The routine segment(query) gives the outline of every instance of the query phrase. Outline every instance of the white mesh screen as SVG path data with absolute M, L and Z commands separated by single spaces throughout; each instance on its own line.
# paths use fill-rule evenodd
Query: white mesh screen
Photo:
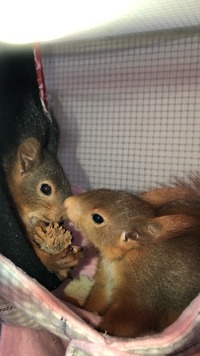
M 42 48 L 45 79 L 48 93 L 51 97 L 53 109 L 61 128 L 61 141 L 59 154 L 60 160 L 63 165 L 70 180 L 84 188 L 89 189 L 104 187 L 134 191 L 142 190 L 158 182 L 167 182 L 170 176 L 181 175 L 192 170 L 198 171 L 200 162 L 200 61 L 200 34 L 191 32 L 182 31 L 179 33 L 118 37 L 111 39 L 83 41 L 65 44 L 63 43 L 51 44 Z

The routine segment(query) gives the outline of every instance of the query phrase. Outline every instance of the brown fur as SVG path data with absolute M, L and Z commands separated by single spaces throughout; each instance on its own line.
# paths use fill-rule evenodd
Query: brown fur
M 98 249 L 100 253 L 100 258 L 94 285 L 84 306 L 86 310 L 99 313 L 102 317 L 100 329 L 112 335 L 124 337 L 133 337 L 161 331 L 173 322 L 197 295 L 200 290 L 200 221 L 199 217 L 200 209 L 193 214 L 193 208 L 190 209 L 190 213 L 185 209 L 179 213 L 178 202 L 177 207 L 170 215 L 170 205 L 167 209 L 167 214 L 162 214 L 163 205 L 174 199 L 189 197 L 192 192 L 188 187 L 181 196 L 179 187 L 177 191 L 173 190 L 173 195 L 168 188 L 163 188 L 152 193 L 147 192 L 139 197 L 127 193 L 101 189 L 85 193 L 66 199 L 65 204 L 68 217 L 72 222 Z M 100 224 L 96 222 L 98 215 L 104 219 Z
M 8 186 L 12 200 L 25 230 L 27 236 L 37 255 L 48 270 L 57 274 L 60 279 L 66 277 L 69 268 L 73 263 L 76 264 L 81 256 L 81 252 L 74 255 L 73 253 L 66 249 L 58 254 L 54 255 L 50 255 L 44 251 L 42 251 L 36 243 L 34 243 L 33 237 L 35 233 L 35 226 L 41 222 L 58 223 L 65 218 L 65 211 L 63 208 L 63 203 L 65 198 L 70 195 L 69 185 L 66 177 L 62 169 L 55 156 L 51 154 L 48 150 L 42 150 L 39 141 L 33 137 L 29 137 L 21 142 L 15 153 L 11 156 L 4 158 L 4 165 Z M 51 188 L 51 195 L 45 195 L 41 190 L 42 184 L 48 184 Z
M 149 190 L 142 193 L 139 196 L 146 201 L 152 204 L 153 206 L 158 208 L 167 203 L 177 200 L 183 200 L 200 198 L 200 175 L 197 173 L 193 173 L 188 176 L 188 177 L 187 181 L 179 178 L 176 178 L 172 184 L 168 186 L 164 185 L 159 187 L 159 188 Z

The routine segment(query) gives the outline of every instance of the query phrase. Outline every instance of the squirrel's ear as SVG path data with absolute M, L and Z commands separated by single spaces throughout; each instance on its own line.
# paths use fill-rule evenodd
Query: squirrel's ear
M 49 136 L 48 141 L 47 148 L 52 154 L 56 156 L 58 152 L 58 149 L 60 137 L 60 133 L 58 124 L 52 112 L 51 117 L 51 121 L 49 127 Z
M 121 235 L 121 242 L 126 243 L 137 242 L 142 244 L 150 242 L 159 242 L 177 237 L 182 236 L 182 232 L 186 231 L 192 227 L 197 226 L 195 227 L 200 228 L 200 223 L 196 217 L 191 215 L 183 214 L 176 214 L 174 215 L 170 215 L 148 219 L 144 219 L 136 223 L 131 231 L 124 231 Z
M 53 114 L 53 112 L 50 113 L 47 109 L 43 101 L 41 99 L 42 109 L 43 107 L 43 112 L 48 122 L 48 137 L 47 148 L 49 152 L 56 156 L 57 155 L 60 137 L 60 133 L 59 126 Z
M 121 235 L 121 240 L 127 243 L 127 242 L 132 243 L 130 242 L 136 241 L 139 243 L 145 243 L 149 241 L 153 241 L 159 238 L 161 235 L 162 226 L 158 223 L 153 221 L 147 221 L 149 222 L 142 221 L 142 225 L 138 225 L 134 227 L 135 228 L 130 231 L 124 231 Z
M 141 239 L 142 237 L 141 233 L 139 231 L 135 230 L 133 231 L 123 231 L 120 237 L 121 241 L 125 242 L 132 241 L 136 241 Z
M 31 137 L 26 139 L 19 145 L 18 152 L 17 158 L 18 156 L 18 162 L 17 162 L 19 169 L 20 174 L 22 175 L 28 173 L 32 168 L 34 166 L 39 163 L 41 155 L 41 149 L 39 141 L 35 138 Z
M 180 233 L 185 231 L 193 226 L 197 226 L 198 222 L 196 217 L 185 214 L 176 214 L 174 215 L 170 215 L 159 217 L 154 218 L 149 220 L 143 225 L 142 229 L 146 230 L 146 233 L 151 237 L 152 241 L 160 241 L 177 237 L 182 235 Z

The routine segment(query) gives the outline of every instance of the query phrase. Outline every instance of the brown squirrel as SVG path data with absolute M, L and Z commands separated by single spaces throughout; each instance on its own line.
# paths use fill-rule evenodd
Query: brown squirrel
M 81 249 L 74 252 L 73 248 L 66 248 L 62 251 L 54 255 L 47 253 L 41 249 L 39 245 L 35 243 L 34 236 L 35 232 L 35 227 L 41 224 L 41 226 L 51 223 L 59 223 L 63 221 L 65 217 L 65 211 L 63 208 L 64 199 L 71 194 L 69 184 L 62 168 L 54 155 L 48 150 L 42 150 L 39 141 L 33 137 L 29 137 L 21 142 L 16 152 L 9 156 L 4 158 L 4 167 L 6 174 L 8 185 L 13 202 L 30 242 L 39 258 L 49 271 L 56 273 L 60 279 L 66 278 L 69 268 L 77 265 L 82 254 Z
M 142 200 L 141 196 L 132 195 L 125 192 L 103 189 L 91 191 L 67 198 L 64 202 L 68 217 L 75 227 L 89 239 L 99 251 L 100 257 L 93 287 L 83 307 L 88 311 L 97 312 L 103 317 L 99 326 L 100 330 L 114 336 L 127 337 L 141 336 L 154 332 L 159 332 L 176 320 L 182 312 L 197 295 L 200 290 L 200 223 L 198 213 L 193 214 L 193 208 L 188 215 L 185 208 L 179 215 L 178 211 L 180 204 L 177 199 L 177 207 L 170 216 L 170 204 L 166 210 L 166 215 L 162 213 L 163 204 L 182 197 L 178 191 L 177 196 L 174 191 L 172 195 L 166 194 L 166 187 L 159 189 L 159 194 L 165 190 L 160 200 L 151 191 L 143 194 L 149 201 Z M 200 213 L 200 204 L 194 208 Z M 153 195 L 154 205 L 149 202 Z

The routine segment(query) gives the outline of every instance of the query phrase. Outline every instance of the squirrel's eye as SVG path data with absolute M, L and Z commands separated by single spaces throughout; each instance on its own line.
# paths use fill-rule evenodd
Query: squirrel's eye
M 104 221 L 103 217 L 101 215 L 97 214 L 93 214 L 92 217 L 93 221 L 97 224 L 102 224 Z
M 43 194 L 48 196 L 51 195 L 52 190 L 50 185 L 49 185 L 45 183 L 41 185 L 40 189 Z

